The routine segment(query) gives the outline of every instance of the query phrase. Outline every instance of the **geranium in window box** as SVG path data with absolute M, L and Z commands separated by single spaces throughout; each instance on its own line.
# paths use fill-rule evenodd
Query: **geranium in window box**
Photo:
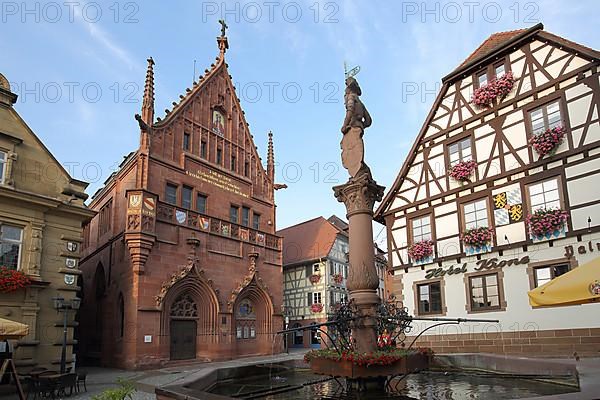
M 343 275 L 338 273 L 339 274 L 334 274 L 332 277 L 334 282 L 339 285 L 343 283 Z
M 471 103 L 480 108 L 488 107 L 493 104 L 494 100 L 499 99 L 500 101 L 506 97 L 514 87 L 515 79 L 512 73 L 509 72 L 498 78 L 491 81 L 475 90 L 472 96 Z
M 318 274 L 312 274 L 309 278 L 309 279 L 312 284 L 316 284 L 320 282 L 321 276 Z
M 424 264 L 433 261 L 433 241 L 429 240 L 424 240 L 419 242 L 415 243 L 408 248 L 408 256 L 412 259 L 414 264 Z
M 8 293 L 13 292 L 20 289 L 25 288 L 31 284 L 31 281 L 27 275 L 21 271 L 10 268 L 1 265 L 0 270 L 0 293 Z
M 471 160 L 469 161 L 463 161 L 459 162 L 453 166 L 451 166 L 449 171 L 449 175 L 456 180 L 462 182 L 468 181 L 471 176 L 477 167 L 477 163 Z
M 461 235 L 461 239 L 465 246 L 465 253 L 469 255 L 483 253 L 491 251 L 491 244 L 493 232 L 493 229 L 488 227 L 478 227 L 474 228 L 468 229 Z
M 563 142 L 565 134 L 565 129 L 561 126 L 555 126 L 555 127 L 548 129 L 541 133 L 535 134 L 529 139 L 529 143 L 532 147 L 538 154 L 540 158 L 541 158 L 549 154 L 553 155 L 558 147 Z
M 323 304 L 319 303 L 315 303 L 310 306 L 311 313 L 321 313 L 323 310 Z
M 565 225 L 568 218 L 568 212 L 558 209 L 538 209 L 532 214 L 528 215 L 526 220 L 532 240 L 541 240 L 557 238 L 565 235 Z

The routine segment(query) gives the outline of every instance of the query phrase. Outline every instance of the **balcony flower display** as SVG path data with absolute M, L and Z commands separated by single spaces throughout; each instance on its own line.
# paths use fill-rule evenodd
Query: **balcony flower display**
M 556 231 L 561 232 L 568 218 L 568 213 L 559 209 L 539 209 L 532 214 L 527 216 L 527 225 L 532 236 L 537 237 L 552 236 Z
M 334 274 L 332 277 L 334 282 L 339 285 L 340 284 L 342 284 L 344 277 L 343 279 L 343 275 L 338 273 L 339 274 Z
M 319 313 L 323 311 L 323 304 L 319 303 L 315 303 L 310 306 L 311 313 Z
M 491 106 L 494 100 L 498 99 L 502 100 L 508 95 L 514 86 L 515 80 L 513 74 L 509 72 L 498 78 L 491 81 L 475 90 L 472 96 L 471 103 L 480 108 L 488 107 Z
M 309 278 L 309 279 L 312 284 L 316 284 L 320 282 L 321 276 L 318 274 L 312 274 Z
M 461 236 L 462 241 L 466 245 L 477 247 L 483 247 L 488 245 L 491 241 L 493 232 L 491 228 L 487 227 L 479 227 L 475 228 L 467 229 Z
M 450 166 L 449 175 L 457 181 L 461 181 L 463 182 L 469 180 L 469 179 L 477 167 L 477 163 L 471 160 L 469 161 L 462 161 L 458 163 L 451 167 Z
M 424 260 L 428 258 L 433 255 L 433 241 L 429 240 L 426 240 L 415 243 L 408 248 L 408 254 L 412 260 L 419 262 Z
M 548 129 L 541 133 L 535 134 L 529 139 L 529 143 L 538 154 L 540 158 L 544 157 L 545 155 L 552 154 L 558 147 L 564 139 L 565 133 L 565 129 L 561 126 L 555 126 L 554 128 Z
M 27 275 L 20 271 L 15 270 L 7 267 L 2 266 L 0 269 L 0 293 L 7 293 L 15 291 L 26 287 L 31 284 L 31 280 L 29 279 Z

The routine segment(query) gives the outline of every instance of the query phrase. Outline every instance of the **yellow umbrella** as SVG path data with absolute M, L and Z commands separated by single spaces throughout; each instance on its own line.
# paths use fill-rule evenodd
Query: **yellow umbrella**
M 528 291 L 529 301 L 532 306 L 571 305 L 576 305 L 595 302 L 600 302 L 600 257 L 597 258 L 574 269 L 529 292 Z
M 25 324 L 1 318 L 0 319 L 0 340 L 14 339 L 18 339 L 27 335 L 29 331 L 29 326 Z

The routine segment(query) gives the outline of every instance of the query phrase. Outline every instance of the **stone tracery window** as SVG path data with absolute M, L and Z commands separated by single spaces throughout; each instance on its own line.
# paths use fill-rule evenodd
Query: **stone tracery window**
M 256 316 L 256 312 L 253 304 L 248 298 L 241 300 L 236 309 L 236 339 L 252 339 L 256 338 L 256 330 L 255 326 Z
M 175 317 L 194 318 L 198 317 L 198 311 L 197 306 L 195 302 L 189 294 L 182 294 L 175 300 L 171 307 L 170 314 L 171 317 Z

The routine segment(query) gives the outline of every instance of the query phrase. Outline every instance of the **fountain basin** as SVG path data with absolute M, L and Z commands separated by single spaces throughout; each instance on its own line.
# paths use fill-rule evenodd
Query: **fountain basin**
M 316 357 L 311 359 L 310 364 L 311 371 L 316 374 L 353 379 L 366 378 L 372 378 L 394 376 L 407 374 L 424 370 L 429 367 L 429 356 L 425 354 L 416 353 L 410 353 L 394 362 L 386 365 L 377 364 L 369 365 L 358 365 L 354 362 L 349 360 L 334 360 L 326 358 L 320 358 Z

